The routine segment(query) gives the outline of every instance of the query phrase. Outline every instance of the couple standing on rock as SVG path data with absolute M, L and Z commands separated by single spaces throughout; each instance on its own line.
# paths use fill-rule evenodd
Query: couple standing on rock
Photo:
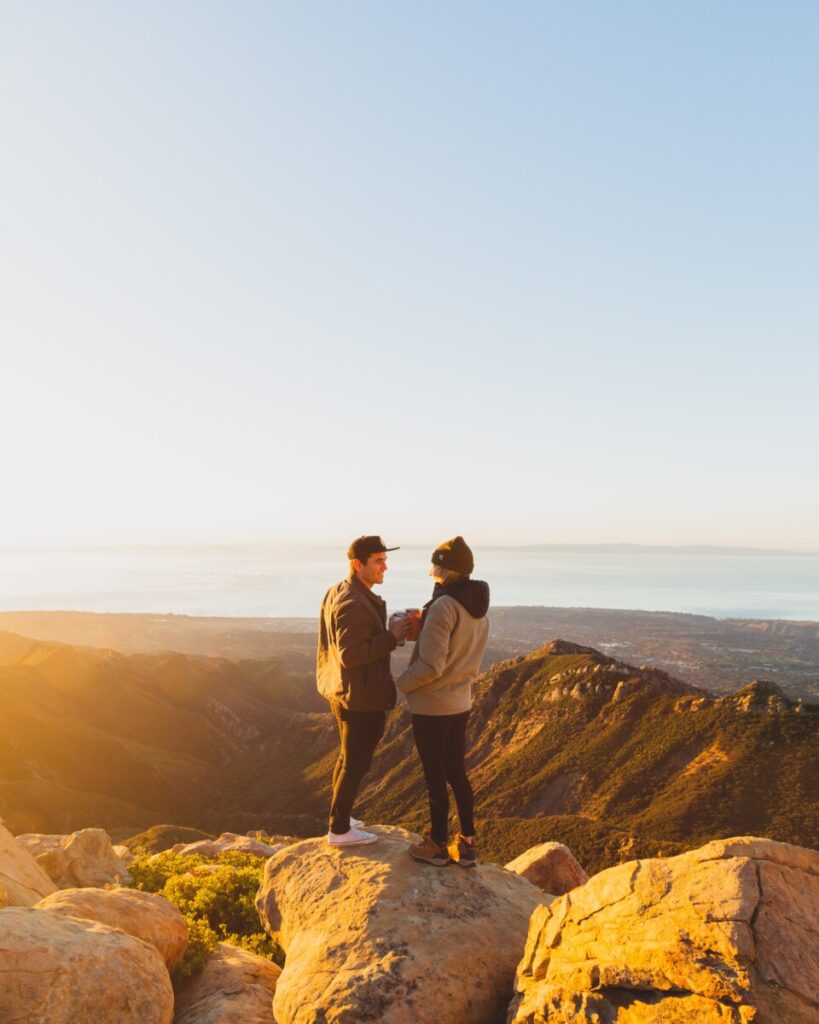
M 453 858 L 464 868 L 476 865 L 472 790 L 465 768 L 466 725 L 471 705 L 471 686 L 478 673 L 488 638 L 489 587 L 485 582 L 470 579 L 474 564 L 473 553 L 460 535 L 434 549 L 429 574 L 434 580 L 433 595 L 424 607 L 417 639 L 408 668 L 394 682 L 390 669 L 390 654 L 401 642 L 412 638 L 413 621 L 408 615 L 387 616 L 385 602 L 371 590 L 383 582 L 389 549 L 379 536 L 361 536 L 348 549 L 350 575 L 327 592 L 321 607 L 317 661 L 318 690 L 329 702 L 338 724 L 340 749 L 334 772 L 328 844 L 340 847 L 375 843 L 378 835 L 363 830 L 363 822 L 351 817 L 358 790 L 386 726 L 386 711 L 396 706 L 396 687 L 405 694 L 412 717 L 413 733 L 428 789 L 431 827 L 420 844 L 410 845 L 409 852 L 417 860 L 444 867 Z M 449 784 L 457 806 L 461 833 L 448 849 Z

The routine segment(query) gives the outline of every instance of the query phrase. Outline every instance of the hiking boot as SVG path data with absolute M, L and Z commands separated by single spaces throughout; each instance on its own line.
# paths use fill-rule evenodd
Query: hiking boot
M 329 831 L 327 835 L 327 841 L 330 846 L 341 847 L 371 844 L 377 841 L 378 836 L 360 829 L 351 827 L 347 833 L 339 834 Z
M 456 839 L 451 845 L 449 849 L 450 856 L 460 867 L 465 868 L 475 867 L 477 864 L 477 853 L 475 841 L 468 843 L 464 840 L 463 836 L 459 834 Z
M 416 860 L 432 864 L 436 866 L 446 866 L 451 861 L 445 844 L 441 846 L 433 840 L 430 832 L 426 832 L 422 842 L 418 844 L 410 845 L 409 850 L 410 855 Z

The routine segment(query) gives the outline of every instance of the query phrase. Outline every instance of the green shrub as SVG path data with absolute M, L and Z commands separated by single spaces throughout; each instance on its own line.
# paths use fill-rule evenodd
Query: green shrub
M 219 941 L 224 941 L 265 957 L 281 965 L 285 959 L 280 946 L 263 932 L 255 905 L 255 896 L 261 883 L 265 858 L 234 852 L 223 853 L 215 860 L 207 860 L 199 855 L 181 855 L 166 851 L 153 858 L 148 855 L 138 856 L 129 868 L 135 888 L 160 894 L 177 907 L 184 916 L 189 928 L 189 942 L 184 959 L 175 972 L 176 979 L 200 972 Z
M 189 933 L 188 942 L 183 960 L 175 969 L 173 977 L 177 980 L 199 973 L 204 967 L 210 955 L 215 951 L 219 938 L 212 930 L 204 920 L 185 915 Z
M 257 932 L 249 935 L 233 935 L 225 936 L 223 940 L 255 954 L 269 959 L 282 966 L 284 962 L 284 955 L 282 949 L 277 943 L 264 933 Z
M 165 851 L 153 857 L 149 854 L 140 854 L 128 868 L 133 878 L 133 887 L 148 892 L 161 893 L 169 879 L 195 870 L 208 863 L 201 855 L 185 855 L 175 854 L 170 851 Z
M 259 872 L 251 868 L 238 868 L 228 865 L 218 865 L 214 871 L 203 874 L 200 870 L 170 877 L 164 887 L 163 894 L 185 914 L 206 920 L 210 927 L 217 932 L 222 931 L 226 934 L 250 934 L 261 929 L 254 901 L 260 882 Z

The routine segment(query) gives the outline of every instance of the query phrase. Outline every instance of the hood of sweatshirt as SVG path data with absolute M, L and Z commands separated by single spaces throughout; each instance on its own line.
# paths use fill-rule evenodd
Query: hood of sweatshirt
M 490 601 L 489 585 L 484 581 L 468 579 L 449 584 L 435 584 L 432 597 L 425 607 L 426 608 L 439 598 L 445 596 L 450 596 L 459 602 L 469 613 L 475 619 L 483 618 L 488 612 Z

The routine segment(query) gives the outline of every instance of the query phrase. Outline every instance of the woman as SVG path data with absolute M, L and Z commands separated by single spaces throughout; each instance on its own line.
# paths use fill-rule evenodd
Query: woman
M 489 587 L 485 582 L 469 579 L 475 565 L 472 553 L 462 536 L 443 542 L 433 553 L 430 574 L 435 580 L 432 598 L 425 606 L 419 635 L 409 666 L 396 682 L 397 688 L 406 694 L 411 713 L 415 742 L 422 763 L 429 795 L 431 826 L 422 843 L 411 846 L 409 852 L 417 860 L 440 866 L 448 865 L 450 858 L 447 846 L 449 805 L 447 784 L 453 788 L 461 829 L 452 853 L 461 867 L 473 867 L 476 863 L 472 790 L 465 768 L 466 725 L 471 705 L 471 686 L 478 673 L 487 642 L 488 628 Z

